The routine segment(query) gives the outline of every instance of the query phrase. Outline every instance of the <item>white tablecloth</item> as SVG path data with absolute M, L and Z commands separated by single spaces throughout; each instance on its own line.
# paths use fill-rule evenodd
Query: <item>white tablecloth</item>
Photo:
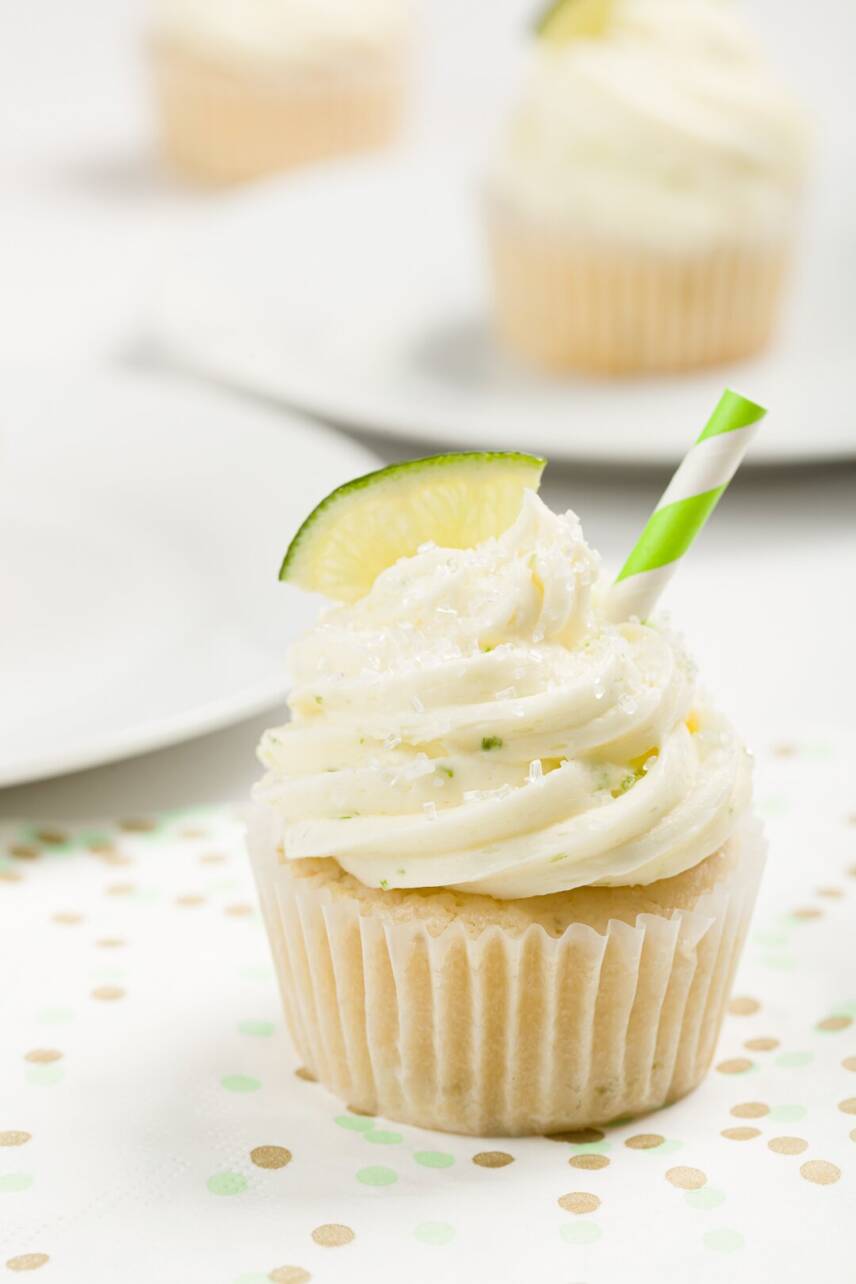
M 287 1040 L 235 810 L 219 809 L 64 825 L 6 824 L 0 835 L 0 896 L 3 900 L 0 1155 L 0 1258 L 11 1272 L 38 1269 L 40 1280 L 180 1284 L 301 1284 L 378 1284 L 538 1280 L 563 1284 L 672 1283 L 837 1280 L 851 1249 L 856 1172 L 856 828 L 853 748 L 834 734 L 760 746 L 757 793 L 771 841 L 770 867 L 714 1069 L 696 1094 L 663 1112 L 572 1141 L 479 1139 L 434 1134 L 353 1113 L 300 1073 Z

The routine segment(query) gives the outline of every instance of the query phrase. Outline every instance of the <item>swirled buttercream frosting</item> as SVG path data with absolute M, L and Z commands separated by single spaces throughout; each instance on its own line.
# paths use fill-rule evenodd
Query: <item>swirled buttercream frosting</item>
M 600 607 L 607 583 L 573 513 L 554 515 L 534 493 L 526 492 L 518 519 L 504 534 L 463 551 L 428 545 L 385 570 L 358 602 L 327 608 L 316 625 L 291 651 L 291 720 L 264 735 L 259 752 L 267 771 L 255 792 L 277 815 L 284 858 L 331 857 L 367 886 L 385 888 L 447 887 L 505 898 L 529 897 L 590 885 L 644 884 L 680 873 L 723 847 L 746 811 L 751 787 L 748 755 L 725 719 L 706 705 L 696 690 L 694 669 L 679 638 L 662 622 L 608 623 Z

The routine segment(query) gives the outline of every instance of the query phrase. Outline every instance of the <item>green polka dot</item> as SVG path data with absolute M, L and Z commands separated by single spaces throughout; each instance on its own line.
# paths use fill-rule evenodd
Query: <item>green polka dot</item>
M 445 1245 L 453 1240 L 456 1232 L 453 1226 L 444 1222 L 424 1222 L 417 1226 L 413 1233 L 415 1238 L 424 1244 L 435 1245 Z
M 119 967 L 100 967 L 93 970 L 91 974 L 94 980 L 104 982 L 111 982 L 125 979 L 127 975 L 127 969 Z
M 796 1104 L 783 1104 L 778 1106 L 772 1107 L 767 1117 L 771 1121 L 788 1123 L 801 1121 L 806 1116 L 807 1112 L 806 1107 Z
M 270 1284 L 270 1275 L 258 1272 L 243 1273 L 233 1281 L 233 1284 Z
M 0 1175 L 0 1193 L 11 1193 L 23 1191 L 30 1188 L 32 1186 L 34 1179 L 32 1175 L 27 1173 L 17 1172 Z
M 766 954 L 761 957 L 761 963 L 766 967 L 772 970 L 787 971 L 793 970 L 796 966 L 797 961 L 792 955 L 782 954 Z
M 360 1132 L 367 1132 L 374 1128 L 374 1121 L 370 1118 L 360 1116 L 346 1115 L 340 1115 L 335 1118 L 335 1123 L 341 1127 L 350 1130 Z
M 206 1184 L 210 1193 L 220 1196 L 228 1196 L 240 1194 L 246 1191 L 248 1187 L 248 1181 L 242 1174 L 227 1171 L 215 1174 L 208 1179 Z
M 36 1064 L 27 1066 L 25 1073 L 27 1083 L 33 1086 L 53 1086 L 61 1082 L 64 1077 L 64 1068 L 57 1064 Z
M 593 1243 L 601 1237 L 603 1231 L 595 1222 L 575 1222 L 562 1225 L 559 1232 L 562 1239 L 568 1243 L 578 1245 L 585 1245 Z
M 724 1192 L 715 1188 L 705 1186 L 700 1189 L 686 1192 L 684 1197 L 687 1204 L 696 1210 L 708 1211 L 718 1207 L 724 1202 L 726 1197 Z
M 602 1154 L 608 1152 L 611 1148 L 611 1143 L 605 1140 L 585 1143 L 572 1143 L 570 1149 L 573 1154 Z
M 47 1007 L 39 1010 L 36 1014 L 36 1020 L 45 1024 L 54 1024 L 67 1023 L 74 1019 L 74 1013 L 72 1009 L 61 1007 Z
M 834 1006 L 833 1011 L 834 1015 L 845 1015 L 856 1016 L 856 1000 L 849 1000 Z
M 753 939 L 754 943 L 764 947 L 774 947 L 788 943 L 788 934 L 783 930 L 779 929 L 777 930 L 768 930 L 758 931 L 753 934 Z
M 814 1054 L 808 1051 L 793 1051 L 780 1053 L 776 1058 L 775 1063 L 778 1067 L 785 1068 L 800 1068 L 810 1064 L 813 1059 Z
M 413 1156 L 415 1162 L 427 1168 L 447 1168 L 453 1165 L 455 1161 L 454 1156 L 449 1153 L 429 1150 L 416 1152 Z
M 652 1156 L 659 1158 L 676 1153 L 684 1147 L 684 1142 L 673 1139 L 667 1139 L 659 1145 L 646 1150 L 635 1152 L 643 1155 Z
M 365 1185 L 376 1187 L 381 1187 L 393 1184 L 398 1180 L 398 1175 L 393 1169 L 378 1165 L 361 1168 L 356 1174 L 356 1180 Z
M 744 1246 L 744 1237 L 737 1231 L 726 1228 L 708 1231 L 703 1238 L 703 1242 L 708 1249 L 720 1252 L 735 1252 Z
M 266 1037 L 273 1034 L 275 1027 L 274 1022 L 263 1020 L 246 1019 L 239 1022 L 237 1028 L 240 1033 L 251 1036 L 260 1037 Z
M 393 1131 L 377 1130 L 374 1129 L 364 1132 L 364 1137 L 366 1141 L 380 1145 L 393 1145 L 400 1144 L 403 1140 L 403 1136 L 399 1133 Z
M 261 1088 L 261 1082 L 257 1079 L 251 1076 L 238 1074 L 224 1076 L 220 1081 L 222 1087 L 229 1091 L 240 1093 L 254 1092 Z

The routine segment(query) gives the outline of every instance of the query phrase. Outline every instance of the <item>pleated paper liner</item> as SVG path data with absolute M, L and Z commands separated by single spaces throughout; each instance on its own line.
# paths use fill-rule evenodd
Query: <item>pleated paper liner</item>
M 578 1129 L 650 1110 L 683 1096 L 698 1084 L 711 1062 L 763 865 L 764 847 L 759 825 L 749 821 L 704 871 L 707 888 L 688 908 L 636 915 L 632 923 L 611 919 L 602 931 L 584 922 L 570 923 L 556 936 L 534 922 L 521 933 L 493 923 L 474 931 L 472 916 L 431 918 L 425 899 L 412 892 L 392 911 L 382 892 L 353 892 L 353 881 L 331 862 L 286 862 L 277 848 L 273 812 L 258 807 L 251 826 L 250 849 L 289 1029 L 301 1059 L 322 1083 L 352 1106 L 412 1125 L 478 1135 L 520 1135 Z M 673 889 L 678 904 L 687 902 L 687 880 L 699 878 L 702 865 L 655 887 Z
M 527 362 L 551 372 L 575 371 L 601 375 L 680 371 L 734 361 L 756 353 L 768 343 L 777 318 L 790 255 L 787 244 L 728 246 L 698 253 L 647 250 L 581 238 L 511 213 L 502 202 L 489 200 L 486 216 L 496 330 L 506 348 Z
M 156 39 L 151 48 L 164 154 L 173 167 L 196 181 L 212 183 L 238 182 L 338 155 L 380 147 L 393 139 L 403 118 L 405 68 L 403 50 L 383 60 L 373 59 L 365 70 L 347 68 L 317 76 L 285 72 L 274 76 L 269 70 L 222 63 L 172 42 Z

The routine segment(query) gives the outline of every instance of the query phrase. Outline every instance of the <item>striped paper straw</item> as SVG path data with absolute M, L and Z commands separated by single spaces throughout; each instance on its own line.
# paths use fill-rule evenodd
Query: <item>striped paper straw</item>
M 633 617 L 643 619 L 649 614 L 678 564 L 708 519 L 737 469 L 766 412 L 764 408 L 727 388 L 704 429 L 679 466 L 610 591 L 606 605 L 606 616 L 615 622 Z

